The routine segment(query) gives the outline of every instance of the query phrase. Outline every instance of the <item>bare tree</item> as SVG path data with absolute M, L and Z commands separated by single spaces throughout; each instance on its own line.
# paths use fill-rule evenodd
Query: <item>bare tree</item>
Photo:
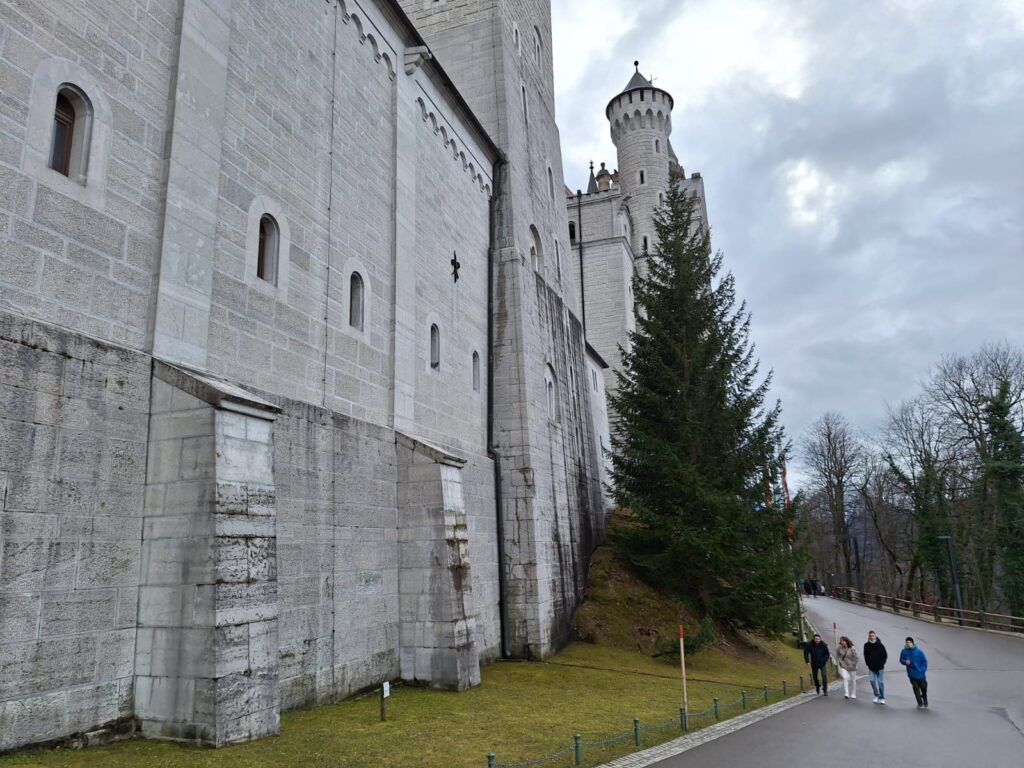
M 868 532 L 878 547 L 878 558 L 874 568 L 868 574 L 869 583 L 882 594 L 892 595 L 905 593 L 908 582 L 908 565 L 913 557 L 913 522 L 906 500 L 888 463 L 877 454 L 868 456 L 858 490 L 867 519 Z
M 967 602 L 985 609 L 993 603 L 998 554 L 999 515 L 993 500 L 990 478 L 984 469 L 991 457 L 985 408 L 1005 382 L 1012 421 L 1019 430 L 1024 424 L 1024 352 L 1006 343 L 988 344 L 969 356 L 956 355 L 942 358 L 924 389 L 931 406 L 945 423 L 950 438 L 957 448 L 956 472 L 950 476 L 956 487 L 950 490 L 954 499 L 954 528 L 964 564 L 964 582 Z
M 864 460 L 864 447 L 851 426 L 841 414 L 834 412 L 826 412 L 810 428 L 803 442 L 803 454 L 816 488 L 823 492 L 830 515 L 835 546 L 833 552 L 833 571 L 851 573 L 852 569 L 850 546 L 849 496 L 856 492 L 858 475 L 862 472 Z
M 944 357 L 936 367 L 925 387 L 925 393 L 932 407 L 949 420 L 950 435 L 972 446 L 981 461 L 989 456 L 985 404 L 998 394 L 1001 383 L 1005 381 L 1009 386 L 1008 397 L 1018 428 L 1024 425 L 1024 352 L 1005 343 L 986 345 L 970 356 L 957 355 Z

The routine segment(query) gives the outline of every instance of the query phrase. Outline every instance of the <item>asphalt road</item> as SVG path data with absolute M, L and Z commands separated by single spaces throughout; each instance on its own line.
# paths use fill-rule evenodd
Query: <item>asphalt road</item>
M 808 695 L 811 701 L 657 764 L 661 768 L 863 768 L 876 765 L 888 768 L 996 768 L 1024 768 L 1024 639 L 932 623 L 825 598 L 805 600 L 808 615 L 832 648 L 832 623 L 837 622 L 839 634 L 851 637 L 860 652 L 869 630 L 876 630 L 888 650 L 885 706 L 873 704 L 871 689 L 866 676 L 858 680 L 858 700 L 845 700 L 841 691 L 831 690 L 828 698 Z M 899 652 L 907 635 L 913 636 L 928 657 L 929 709 L 918 709 L 905 671 L 898 664 Z

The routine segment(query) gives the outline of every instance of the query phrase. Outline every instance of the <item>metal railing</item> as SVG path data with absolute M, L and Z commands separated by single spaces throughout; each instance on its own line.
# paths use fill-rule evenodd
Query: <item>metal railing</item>
M 646 725 L 638 718 L 633 718 L 632 728 L 601 739 L 585 740 L 579 732 L 575 734 L 572 743 L 554 752 L 534 759 L 509 763 L 498 763 L 496 753 L 487 754 L 487 768 L 527 768 L 544 765 L 562 765 L 583 766 L 587 750 L 631 743 L 634 750 L 664 742 L 674 733 L 684 735 L 724 720 L 787 698 L 805 690 L 805 678 L 801 676 L 796 690 L 784 680 L 780 688 L 772 688 L 767 685 L 749 692 L 743 689 L 739 698 L 734 701 L 723 702 L 718 698 L 713 698 L 712 706 L 702 711 L 688 711 L 684 708 L 679 708 L 678 717 L 674 716 L 664 721 Z M 603 762 L 606 756 L 600 756 Z
M 1024 633 L 1024 618 L 1010 615 L 940 606 L 936 604 L 917 602 L 900 598 L 861 591 L 847 587 L 834 587 L 833 592 L 837 598 L 851 602 L 897 613 L 908 614 L 918 618 L 927 617 L 938 623 L 953 622 L 985 629 Z

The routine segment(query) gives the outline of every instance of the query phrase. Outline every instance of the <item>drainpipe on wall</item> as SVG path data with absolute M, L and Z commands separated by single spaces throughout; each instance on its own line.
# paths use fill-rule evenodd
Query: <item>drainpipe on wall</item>
M 503 156 L 496 161 L 493 170 L 493 191 L 489 203 L 488 291 L 487 390 L 487 453 L 493 463 L 496 513 L 497 556 L 498 560 L 499 617 L 502 659 L 511 659 L 508 634 L 503 507 L 501 459 L 494 437 L 494 335 L 495 331 L 494 312 L 495 299 L 494 264 L 498 254 L 496 220 L 502 196 L 504 168 L 507 162 Z
M 586 324 L 584 262 L 584 253 L 581 210 L 582 192 L 579 188 L 576 193 L 577 203 L 577 240 L 579 251 L 581 315 L 583 338 L 585 343 L 587 337 Z

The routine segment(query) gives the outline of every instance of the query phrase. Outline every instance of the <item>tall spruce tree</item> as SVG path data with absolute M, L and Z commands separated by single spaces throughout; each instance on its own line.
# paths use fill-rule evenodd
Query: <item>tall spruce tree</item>
M 1024 616 L 1024 438 L 1013 419 L 1009 382 L 1003 381 L 996 394 L 988 400 L 985 406 L 986 423 L 990 449 L 984 468 L 998 518 L 999 543 L 1002 557 L 1001 585 L 1011 613 Z
M 771 376 L 759 381 L 757 362 L 749 338 L 749 315 L 743 302 L 737 307 L 734 278 L 722 270 L 722 255 L 711 251 L 710 234 L 698 225 L 695 199 L 674 185 L 655 220 L 659 252 L 646 254 L 646 273 L 634 280 L 638 317 L 630 351 L 624 351 L 617 392 L 611 398 L 617 417 L 612 470 L 619 504 L 632 511 L 631 523 L 619 535 L 633 563 L 673 592 L 693 598 L 713 617 L 739 627 L 778 630 L 786 626 L 792 597 L 794 563 L 787 537 L 788 514 L 783 503 L 771 499 L 784 448 L 779 405 L 764 406 Z

